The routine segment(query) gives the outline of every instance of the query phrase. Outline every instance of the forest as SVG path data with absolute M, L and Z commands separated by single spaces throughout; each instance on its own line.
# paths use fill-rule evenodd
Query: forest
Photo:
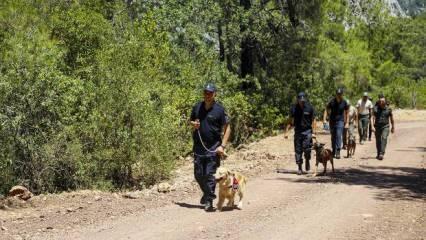
M 226 108 L 231 119 L 233 146 L 274 133 L 286 121 L 290 107 L 299 91 L 305 91 L 310 101 L 320 113 L 339 86 L 344 88 L 346 97 L 354 103 L 364 91 L 369 91 L 374 100 L 379 93 L 384 93 L 393 108 L 426 108 L 426 14 L 421 12 L 403 17 L 393 16 L 381 0 L 104 0 L 1 0 L 0 8 L 0 193 L 5 193 L 12 185 L 23 184 L 35 193 L 88 189 L 115 190 L 125 188 L 145 188 L 167 178 L 182 158 L 191 153 L 191 132 L 187 123 L 192 106 L 201 99 L 202 87 L 205 82 L 214 82 L 219 88 L 218 99 Z

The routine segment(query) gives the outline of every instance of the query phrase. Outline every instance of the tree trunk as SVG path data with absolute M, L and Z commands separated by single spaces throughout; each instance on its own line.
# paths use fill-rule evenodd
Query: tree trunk
M 225 52 L 223 38 L 222 26 L 222 22 L 223 21 L 219 20 L 218 25 L 218 32 L 219 48 L 219 60 L 222 62 L 226 61 L 225 60 Z
M 253 75 L 254 71 L 254 50 L 255 48 L 253 39 L 248 34 L 244 34 L 247 30 L 247 26 L 241 23 L 240 28 L 241 33 L 245 35 L 246 36 L 242 39 L 241 46 L 241 54 L 240 56 L 241 64 L 240 68 L 241 74 L 240 74 L 242 78 L 246 77 L 248 75 Z M 250 0 L 240 0 L 240 5 L 246 10 L 250 10 L 251 6 L 251 4 Z
M 297 17 L 296 10 L 296 1 L 298 0 L 287 0 L 288 10 L 289 18 L 291 23 L 293 27 L 294 28 L 298 26 L 298 21 L 296 15 Z

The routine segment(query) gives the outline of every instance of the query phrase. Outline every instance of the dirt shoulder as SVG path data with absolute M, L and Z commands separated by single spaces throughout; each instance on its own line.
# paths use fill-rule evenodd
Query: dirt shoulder
M 4 207 L 0 212 L 0 223 L 3 230 L 0 230 L 0 235 L 6 239 L 30 239 L 35 236 L 51 233 L 76 230 L 83 226 L 94 225 L 131 215 L 140 214 L 147 210 L 157 208 L 195 196 L 199 194 L 199 188 L 194 179 L 193 172 L 192 157 L 180 161 L 180 167 L 174 171 L 172 180 L 162 183 L 159 190 L 159 185 L 141 191 L 119 192 L 114 193 L 90 190 L 86 190 L 56 194 L 44 194 L 36 196 L 25 202 L 10 198 L 7 202 L 9 207 Z M 240 171 L 250 178 L 274 171 L 280 165 L 285 165 L 293 160 L 292 144 L 286 143 L 277 151 L 271 151 L 270 146 L 284 137 L 276 136 L 264 139 L 260 141 L 243 146 L 240 150 L 231 154 L 222 164 L 228 168 Z

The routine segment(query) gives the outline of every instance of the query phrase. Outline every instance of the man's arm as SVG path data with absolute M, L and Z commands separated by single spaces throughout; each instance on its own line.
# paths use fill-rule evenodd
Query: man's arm
M 223 156 L 224 154 L 224 149 L 226 145 L 227 144 L 231 133 L 231 129 L 228 116 L 227 116 L 226 112 L 223 112 L 222 119 L 223 129 L 222 127 L 223 135 L 221 145 L 216 148 L 216 151 L 218 155 Z
M 229 139 L 231 131 L 231 128 L 229 123 L 226 123 L 223 128 L 224 133 L 221 145 L 216 148 L 216 150 L 217 154 L 221 156 L 225 155 L 224 150 L 225 147 Z
M 393 114 L 390 115 L 391 126 L 392 124 L 391 129 L 391 133 L 394 133 L 395 131 L 395 124 L 393 116 Z
M 294 126 L 294 118 L 291 117 L 287 125 L 286 126 L 284 136 L 285 139 L 289 138 L 288 137 L 288 133 L 291 127 Z
M 361 107 L 359 103 L 360 102 L 357 102 L 356 107 L 357 111 L 357 115 L 360 114 L 361 110 L 360 112 L 360 107 Z
M 358 114 L 355 114 L 354 119 L 354 126 L 356 127 L 358 124 L 358 119 L 359 121 L 358 116 Z
M 349 110 L 347 108 L 344 112 L 344 127 L 347 128 L 348 128 L 349 124 L 348 126 L 348 114 Z
M 194 106 L 191 112 L 190 118 L 189 120 L 189 124 L 191 125 L 193 130 L 199 129 L 200 125 L 199 119 L 196 119 L 196 107 Z
M 375 118 L 374 114 L 372 114 L 370 119 L 370 123 L 371 131 L 374 132 L 375 132 L 375 127 L 374 126 L 375 122 Z
M 228 142 L 231 132 L 231 128 L 229 123 L 227 123 L 227 125 L 226 123 L 224 127 L 223 130 L 224 128 L 224 133 L 221 146 L 225 147 Z
M 312 127 L 312 131 L 313 137 L 316 133 L 316 129 L 317 125 L 316 122 L 316 118 L 313 118 Z
M 325 108 L 323 118 L 323 123 L 326 123 L 327 121 L 328 108 L 326 106 L 326 110 Z

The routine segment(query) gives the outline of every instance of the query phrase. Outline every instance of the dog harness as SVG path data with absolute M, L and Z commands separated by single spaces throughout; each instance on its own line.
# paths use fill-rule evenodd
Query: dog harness
M 235 176 L 234 174 L 232 178 L 232 183 L 229 187 L 230 189 L 231 187 L 234 192 L 238 191 L 239 187 L 239 183 L 236 177 Z

